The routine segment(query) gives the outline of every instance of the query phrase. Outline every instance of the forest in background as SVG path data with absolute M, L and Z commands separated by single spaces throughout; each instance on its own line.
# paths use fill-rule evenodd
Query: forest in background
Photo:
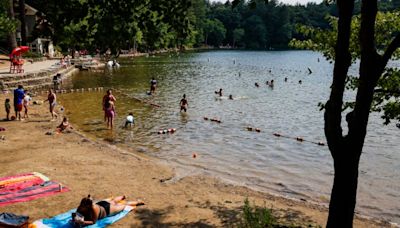
M 22 40 L 22 44 L 40 37 L 52 38 L 59 50 L 65 51 L 69 49 L 86 49 L 92 51 L 97 50 L 104 51 L 109 48 L 115 53 L 122 49 L 133 49 L 144 52 L 170 48 L 215 47 L 267 50 L 280 49 L 286 49 L 290 40 L 294 39 L 301 39 L 302 35 L 296 31 L 296 26 L 300 24 L 325 29 L 330 27 L 327 16 L 337 16 L 336 4 L 310 3 L 303 5 L 288 5 L 272 0 L 265 4 L 264 0 L 242 1 L 235 7 L 228 1 L 224 3 L 211 3 L 205 0 L 170 0 L 166 1 L 150 0 L 128 0 L 124 1 L 108 0 L 71 0 L 67 1 L 47 0 L 10 0 L 16 9 L 18 4 L 25 3 L 30 5 L 39 11 L 37 15 L 37 25 L 32 35 Z M 7 14 L 7 3 L 5 0 L 0 6 L 0 33 L 2 44 L 7 45 L 7 32 L 15 30 L 16 26 L 11 26 L 19 23 L 18 10 L 14 10 L 16 15 Z M 400 0 L 380 0 L 379 5 L 381 11 L 392 11 L 400 6 Z M 357 0 L 354 14 L 359 14 L 361 4 Z

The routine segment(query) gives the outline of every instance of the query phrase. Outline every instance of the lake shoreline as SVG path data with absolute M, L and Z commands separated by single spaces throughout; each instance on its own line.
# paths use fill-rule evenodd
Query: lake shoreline
M 130 214 L 116 224 L 123 227 L 136 226 L 187 226 L 194 225 L 229 226 L 237 222 L 244 199 L 248 197 L 250 201 L 260 206 L 265 205 L 273 208 L 281 219 L 288 224 L 297 224 L 304 227 L 309 224 L 325 226 L 327 214 L 327 209 L 322 206 L 255 191 L 248 188 L 228 184 L 216 178 L 204 175 L 187 176 L 181 179 L 176 179 L 175 170 L 157 159 L 130 150 L 122 149 L 104 142 L 89 139 L 77 129 L 73 130 L 69 133 L 61 134 L 45 135 L 46 132 L 54 132 L 55 127 L 61 122 L 61 118 L 54 122 L 49 121 L 50 117 L 47 111 L 47 104 L 30 106 L 31 116 L 29 120 L 21 121 L 1 121 L 0 125 L 7 129 L 0 134 L 5 136 L 5 140 L 1 140 L 0 176 L 5 176 L 34 171 L 40 172 L 70 188 L 70 192 L 23 203 L 14 204 L 2 207 L 2 211 L 29 215 L 32 221 L 42 218 L 54 216 L 77 206 L 81 198 L 88 194 L 92 194 L 96 198 L 104 198 L 111 195 L 124 194 L 132 198 L 145 198 L 146 206 L 138 208 L 136 212 Z M 355 227 L 391 227 L 390 223 L 363 218 L 356 216 Z M 2 94 L 0 98 L 0 103 L 4 103 L 5 98 L 12 98 L 11 94 Z M 0 117 L 5 116 L 4 110 L 0 109 Z M 35 97 L 34 100 L 43 100 L 45 97 Z

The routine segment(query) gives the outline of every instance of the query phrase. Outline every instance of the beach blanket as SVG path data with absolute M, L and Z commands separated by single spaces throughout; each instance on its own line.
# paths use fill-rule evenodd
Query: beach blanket
M 72 213 L 76 212 L 76 209 L 73 209 L 69 211 L 49 219 L 42 219 L 35 221 L 31 227 L 36 228 L 72 228 L 76 227 L 71 223 L 71 218 Z M 123 211 L 112 216 L 109 216 L 99 220 L 94 225 L 86 226 L 84 227 L 93 228 L 98 228 L 105 227 L 119 220 L 128 214 L 135 207 L 128 206 L 127 205 Z
M 13 176 L 0 178 L 0 206 L 8 205 L 13 203 L 30 201 L 34 199 L 59 193 L 69 191 L 69 189 L 65 187 L 60 188 L 60 184 L 51 180 L 42 174 L 36 172 L 32 172 L 34 173 L 21 174 Z

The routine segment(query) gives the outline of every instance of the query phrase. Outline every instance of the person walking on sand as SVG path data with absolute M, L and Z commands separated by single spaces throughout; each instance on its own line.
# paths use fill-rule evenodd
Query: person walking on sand
M 31 98 L 28 94 L 28 90 L 26 90 L 24 91 L 25 95 L 23 101 L 24 113 L 24 117 L 22 118 L 29 118 L 28 113 L 28 107 L 30 104 Z
M 107 114 L 106 109 L 107 111 L 107 106 L 109 103 L 109 101 L 114 102 L 116 102 L 116 98 L 112 95 L 112 90 L 110 89 L 108 89 L 106 93 L 107 94 L 103 96 L 102 105 L 104 113 L 104 121 L 107 121 Z
M 22 85 L 18 85 L 18 88 L 14 90 L 14 103 L 15 115 L 18 120 L 21 120 L 21 113 L 23 106 L 23 100 L 25 95 L 24 90 Z
M 56 97 L 56 95 L 51 88 L 48 91 L 48 98 L 44 101 L 49 101 L 49 110 L 51 114 L 52 118 L 51 120 L 57 119 L 58 116 L 54 110 L 55 107 L 57 103 L 56 100 L 57 102 Z
M 154 94 L 156 89 L 157 84 L 157 80 L 155 80 L 154 76 L 150 82 L 150 95 Z
M 183 97 L 180 102 L 180 111 L 181 113 L 183 109 L 184 112 L 187 112 L 188 104 L 188 102 L 186 98 L 186 94 L 183 94 Z

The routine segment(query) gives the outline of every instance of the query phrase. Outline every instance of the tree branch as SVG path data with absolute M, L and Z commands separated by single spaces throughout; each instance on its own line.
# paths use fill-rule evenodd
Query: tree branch
M 354 8 L 354 0 L 337 0 L 338 11 L 339 15 L 337 39 L 335 49 L 335 63 L 333 73 L 333 79 L 330 97 L 325 106 L 326 107 L 324 116 L 325 122 L 324 129 L 330 151 L 333 157 L 334 158 L 340 154 L 340 147 L 344 138 L 341 125 L 342 115 L 343 96 L 345 88 L 345 82 L 351 62 L 351 56 L 349 50 L 349 43 L 351 32 L 352 13 Z
M 390 59 L 393 54 L 396 50 L 396 49 L 400 47 L 400 34 L 398 34 L 392 41 L 387 48 L 382 57 L 383 64 L 386 65 L 387 63 Z

